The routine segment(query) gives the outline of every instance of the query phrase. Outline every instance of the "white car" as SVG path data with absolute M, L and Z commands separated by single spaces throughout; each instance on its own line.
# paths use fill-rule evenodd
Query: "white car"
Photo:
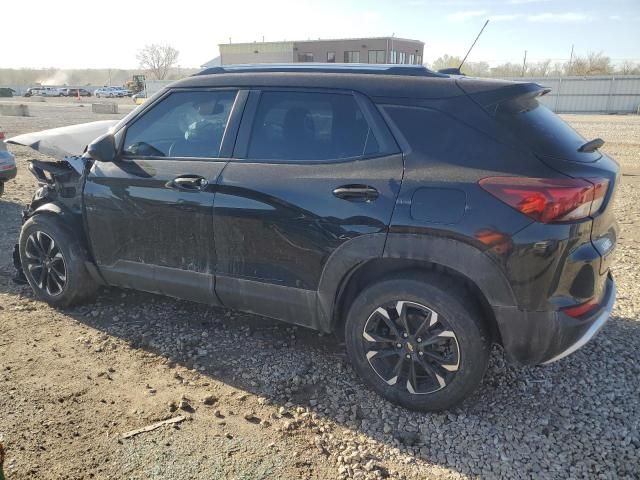
M 50 87 L 36 87 L 31 90 L 32 95 L 35 96 L 58 97 L 63 96 L 62 90 L 58 88 Z
M 118 97 L 122 97 L 126 95 L 125 90 L 120 87 L 102 87 L 94 91 L 94 95 L 99 98 L 102 97 L 111 98 Z

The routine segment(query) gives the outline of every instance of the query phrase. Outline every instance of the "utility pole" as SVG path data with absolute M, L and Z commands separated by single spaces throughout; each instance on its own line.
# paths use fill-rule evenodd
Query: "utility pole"
M 525 50 L 524 54 L 524 58 L 523 63 L 521 77 L 525 77 L 524 76 L 526 70 L 526 66 L 527 50 Z
M 574 44 L 572 44 L 571 49 L 570 57 L 568 66 L 568 70 L 567 74 L 570 75 L 571 75 L 572 71 L 572 64 L 574 52 Z

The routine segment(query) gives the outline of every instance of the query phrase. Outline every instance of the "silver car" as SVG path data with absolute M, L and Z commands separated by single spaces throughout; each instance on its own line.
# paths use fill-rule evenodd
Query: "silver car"
M 17 169 L 14 156 L 6 148 L 4 141 L 5 135 L 0 127 L 0 197 L 4 192 L 4 183 L 9 180 L 13 179 L 16 175 Z

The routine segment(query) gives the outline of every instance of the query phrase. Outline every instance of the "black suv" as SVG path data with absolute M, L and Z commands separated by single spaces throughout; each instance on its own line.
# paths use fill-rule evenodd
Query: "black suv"
M 436 73 L 421 67 L 333 65 L 217 67 L 174 83 L 141 106 L 88 146 L 82 168 L 33 161 L 31 166 L 43 185 L 26 211 L 19 243 L 19 260 L 37 297 L 59 307 L 90 298 L 99 285 L 120 286 L 242 310 L 344 336 L 348 355 L 364 382 L 387 399 L 412 409 L 433 410 L 448 408 L 466 398 L 481 382 L 493 343 L 501 344 L 510 358 L 529 365 L 553 362 L 582 347 L 608 319 L 616 289 L 609 268 L 618 232 L 611 204 L 620 169 L 612 159 L 597 150 L 602 140 L 585 140 L 537 100 L 548 91 L 537 84 L 475 79 Z

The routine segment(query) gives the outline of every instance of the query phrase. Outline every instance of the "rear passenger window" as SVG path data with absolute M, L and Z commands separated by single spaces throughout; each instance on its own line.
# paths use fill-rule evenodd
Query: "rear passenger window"
M 264 159 L 314 161 L 364 157 L 379 154 L 380 148 L 374 134 L 353 96 L 345 94 L 312 93 L 302 92 L 264 92 L 261 96 L 251 133 L 248 149 L 248 159 Z
M 124 145 L 123 154 L 127 156 L 176 157 L 195 157 L 214 158 L 219 156 L 223 136 L 236 95 L 236 91 L 189 91 L 172 93 L 135 121 L 127 130 Z

